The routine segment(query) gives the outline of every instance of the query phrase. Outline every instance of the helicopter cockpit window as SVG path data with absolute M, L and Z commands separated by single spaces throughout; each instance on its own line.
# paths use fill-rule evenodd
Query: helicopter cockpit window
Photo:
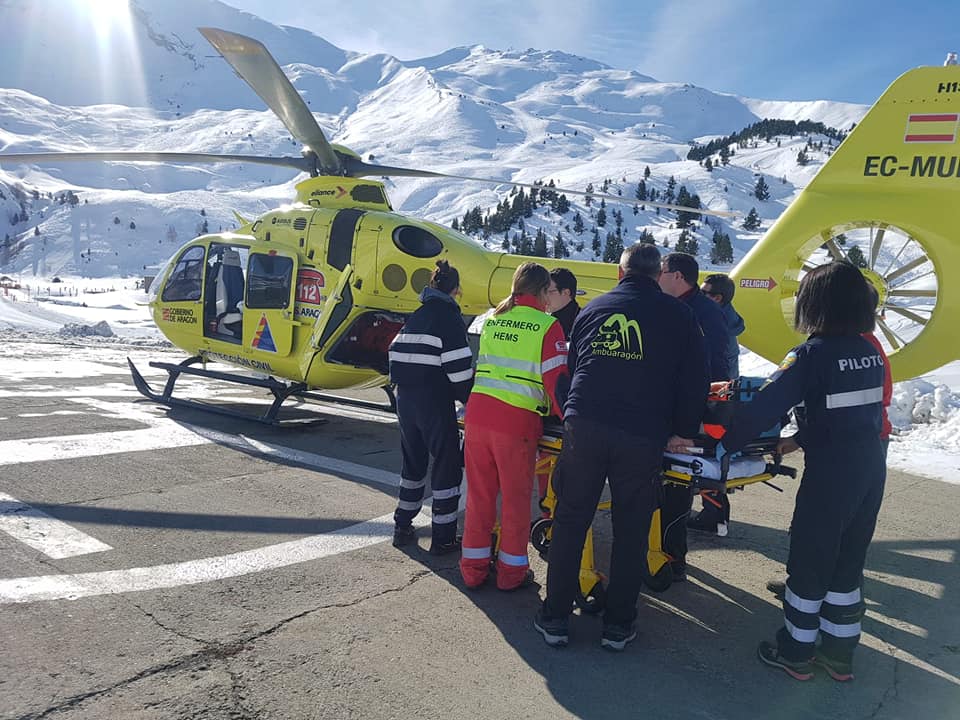
M 200 246 L 193 246 L 183 252 L 165 283 L 161 298 L 162 302 L 200 301 L 204 262 L 204 248 Z
M 399 226 L 393 232 L 393 241 L 397 248 L 409 255 L 420 258 L 428 258 L 436 256 L 442 252 L 443 246 L 439 239 L 427 230 L 414 226 Z
M 249 264 L 246 306 L 250 308 L 269 309 L 281 309 L 289 306 L 291 294 L 293 268 L 294 264 L 292 258 L 262 254 L 251 254 Z

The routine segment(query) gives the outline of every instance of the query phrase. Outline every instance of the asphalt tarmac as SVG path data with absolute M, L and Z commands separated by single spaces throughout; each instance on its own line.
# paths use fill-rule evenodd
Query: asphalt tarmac
M 0 622 L 0 718 L 159 718 L 676 718 L 960 718 L 960 571 L 960 486 L 890 471 L 878 529 L 867 560 L 865 590 L 868 610 L 852 683 L 839 684 L 822 675 L 803 684 L 758 663 L 755 647 L 780 625 L 780 606 L 763 586 L 783 573 L 795 481 L 782 479 L 783 494 L 758 486 L 732 496 L 733 522 L 726 539 L 691 533 L 690 580 L 663 593 L 641 595 L 638 639 L 619 655 L 601 650 L 598 618 L 574 615 L 569 648 L 549 649 L 531 626 L 543 590 L 538 586 L 514 593 L 464 589 L 454 558 L 428 555 L 429 529 L 421 530 L 420 547 L 402 552 L 389 544 L 399 463 L 396 421 L 381 413 L 328 407 L 311 416 L 324 422 L 278 429 L 192 410 L 158 408 L 135 393 L 124 363 L 127 353 L 146 372 L 148 359 L 177 360 L 176 356 L 112 346 L 7 343 L 0 363 Z M 184 383 L 190 393 L 238 405 L 259 400 L 244 390 L 214 390 L 203 380 Z M 610 550 L 610 513 L 600 513 L 595 524 L 601 568 Z M 538 584 L 546 577 L 546 564 L 530 549 Z

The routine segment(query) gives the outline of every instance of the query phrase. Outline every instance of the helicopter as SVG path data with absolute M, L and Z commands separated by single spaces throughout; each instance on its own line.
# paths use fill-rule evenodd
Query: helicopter
M 415 309 L 437 259 L 447 260 L 461 272 L 461 310 L 467 323 L 509 294 L 514 269 L 529 260 L 570 269 L 578 277 L 578 294 L 586 301 L 612 288 L 618 280 L 616 264 L 531 257 L 489 251 L 455 229 L 395 212 L 379 179 L 398 176 L 441 178 L 535 187 L 501 179 L 478 178 L 364 162 L 355 151 L 329 142 L 308 107 L 265 46 L 252 38 L 216 28 L 198 29 L 304 147 L 301 158 L 196 153 L 104 152 L 0 154 L 0 162 L 45 163 L 75 160 L 193 163 L 250 162 L 296 168 L 309 176 L 297 184 L 295 202 L 254 219 L 238 217 L 239 229 L 200 236 L 180 247 L 156 275 L 149 292 L 150 313 L 162 334 L 190 356 L 181 363 L 149 363 L 169 373 L 163 391 L 154 390 L 129 360 L 133 381 L 142 395 L 165 405 L 197 406 L 223 414 L 249 417 L 225 406 L 174 396 L 175 383 L 182 373 L 267 389 L 274 400 L 258 420 L 278 424 L 280 408 L 288 398 L 325 400 L 394 411 L 396 403 L 388 379 L 387 347 Z M 774 363 L 803 338 L 791 327 L 795 297 L 801 278 L 814 267 L 833 260 L 854 260 L 878 293 L 877 326 L 896 381 L 917 376 L 960 358 L 950 319 L 960 313 L 960 289 L 939 280 L 960 267 L 960 243 L 950 209 L 960 193 L 960 154 L 956 146 L 960 121 L 960 66 L 916 68 L 895 80 L 785 212 L 730 273 L 736 287 L 737 308 L 747 324 L 740 343 Z M 382 404 L 327 394 L 336 390 L 383 387 L 388 399 Z M 620 197 L 557 188 L 560 192 L 624 202 Z M 254 374 L 209 369 L 207 363 L 224 363 Z M 690 211 L 686 207 L 647 202 L 652 207 Z M 729 216 L 726 212 L 698 209 L 697 214 Z

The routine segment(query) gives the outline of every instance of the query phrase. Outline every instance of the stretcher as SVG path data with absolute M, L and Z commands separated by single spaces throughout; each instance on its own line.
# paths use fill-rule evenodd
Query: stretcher
M 709 496 L 717 492 L 732 493 L 753 484 L 763 483 L 780 490 L 769 482 L 778 475 L 796 478 L 796 470 L 781 463 L 781 457 L 776 451 L 779 429 L 776 436 L 765 436 L 749 443 L 735 456 L 725 456 L 718 460 L 711 458 L 712 448 L 695 446 L 693 454 L 664 453 L 661 478 L 663 483 L 688 487 L 705 498 L 705 502 L 715 502 Z M 547 493 L 540 503 L 545 515 L 531 525 L 531 543 L 547 560 L 553 522 L 552 517 L 557 501 L 553 488 L 552 477 L 563 442 L 563 428 L 558 425 L 547 425 L 538 445 L 540 452 L 536 472 L 548 475 Z M 604 575 L 596 569 L 591 527 L 587 533 L 580 565 L 578 594 L 575 603 L 584 612 L 592 614 L 601 612 L 605 605 Z M 644 583 L 653 592 L 664 592 L 672 584 L 671 557 L 663 548 L 663 531 L 661 523 L 661 511 L 659 507 L 653 512 L 648 539 L 647 564 Z M 612 503 L 608 499 L 598 504 L 597 510 L 609 509 Z M 697 441 L 709 446 L 709 440 Z
M 779 491 L 770 481 L 777 476 L 796 477 L 796 470 L 781 463 L 781 457 L 777 452 L 781 426 L 777 424 L 746 444 L 740 452 L 715 458 L 715 450 L 734 414 L 738 404 L 750 401 L 763 382 L 762 378 L 741 377 L 736 380 L 712 385 L 701 431 L 687 454 L 665 453 L 661 475 L 662 483 L 687 487 L 704 497 L 706 502 L 716 502 L 710 496 L 716 493 L 731 493 L 761 482 Z M 558 422 L 545 420 L 543 434 L 538 443 L 537 475 L 544 475 L 548 478 L 546 494 L 539 503 L 544 516 L 531 524 L 530 541 L 544 559 L 548 559 L 554 512 L 557 502 L 552 479 L 563 444 L 563 426 Z M 604 609 L 606 600 L 603 574 L 596 567 L 591 527 L 587 533 L 581 558 L 578 593 L 575 602 L 582 612 L 595 615 Z M 664 592 L 672 584 L 671 557 L 664 549 L 660 507 L 653 512 L 648 539 L 647 563 L 644 584 L 653 592 Z M 494 529 L 493 556 L 498 549 L 499 533 L 499 525 Z M 597 510 L 609 509 L 612 501 L 606 500 L 598 504 Z M 458 420 L 462 433 L 463 421 L 461 416 Z

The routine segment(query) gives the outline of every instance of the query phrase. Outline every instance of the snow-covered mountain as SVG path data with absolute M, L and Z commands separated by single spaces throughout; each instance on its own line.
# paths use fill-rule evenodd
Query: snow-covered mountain
M 128 15 L 90 18 L 91 3 L 71 0 L 0 0 L 0 18 L 8 41 L 0 46 L 0 150 L 7 152 L 53 150 L 164 150 L 297 155 L 299 145 L 195 29 L 209 25 L 256 37 L 267 46 L 305 98 L 330 139 L 384 163 L 526 182 L 553 179 L 559 186 L 579 189 L 611 180 L 608 192 L 632 198 L 645 167 L 651 170 L 650 186 L 662 190 L 671 176 L 708 207 L 746 212 L 755 207 L 767 227 L 814 174 L 828 153 L 812 152 L 810 164 L 799 166 L 795 158 L 808 139 L 787 137 L 738 149 L 728 165 L 711 172 L 686 156 L 691 143 L 731 134 L 763 118 L 808 119 L 845 130 L 864 115 L 866 106 L 824 102 L 773 102 L 736 97 L 685 84 L 669 83 L 555 50 L 492 50 L 481 46 L 454 48 L 436 56 L 410 61 L 341 49 L 304 30 L 273 25 L 215 0 L 130 0 Z M 234 225 L 234 210 L 250 217 L 291 199 L 296 178 L 291 171 L 236 164 L 198 167 L 86 163 L 43 167 L 0 167 L 0 239 L 11 238 L 0 260 L 5 270 L 100 275 L 132 273 L 159 261 L 206 226 L 212 231 Z M 492 210 L 510 189 L 455 181 L 400 179 L 387 183 L 395 208 L 446 223 L 476 206 Z M 578 257 L 590 258 L 591 209 L 575 202 L 566 216 L 538 211 L 526 224 L 529 233 L 543 226 L 550 238 L 562 231 Z M 634 212 L 624 205 L 624 243 L 634 241 L 643 228 L 672 244 L 676 237 L 672 213 Z M 725 223 L 738 259 L 759 236 Z M 763 203 L 751 195 L 759 173 L 767 179 L 772 197 Z M 582 213 L 588 232 L 577 238 L 567 229 L 575 210 Z

